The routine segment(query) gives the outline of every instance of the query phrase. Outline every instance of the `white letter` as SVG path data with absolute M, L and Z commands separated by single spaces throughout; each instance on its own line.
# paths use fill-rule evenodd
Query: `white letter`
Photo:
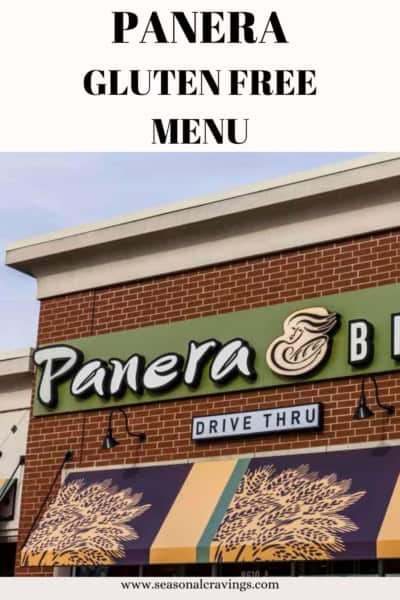
M 400 314 L 391 314 L 391 334 L 392 342 L 391 340 L 392 354 L 392 358 L 395 360 L 400 360 Z
M 57 405 L 58 398 L 57 387 L 75 367 L 82 355 L 80 351 L 74 348 L 67 346 L 60 345 L 42 348 L 35 351 L 33 359 L 36 366 L 41 367 L 44 365 L 38 388 L 38 399 L 44 406 L 53 407 Z
M 215 340 L 208 340 L 199 344 L 193 341 L 190 341 L 189 346 L 189 353 L 185 369 L 184 377 L 184 381 L 188 386 L 197 387 L 200 383 L 202 372 L 202 368 L 209 357 L 211 353 L 210 351 L 215 349 L 219 343 Z
M 252 379 L 255 374 L 252 363 L 254 353 L 244 340 L 240 339 L 234 339 L 221 348 L 214 360 L 211 366 L 210 375 L 212 381 L 219 383 L 224 383 L 237 374 L 241 374 Z
M 103 398 L 106 396 L 104 389 L 104 382 L 107 372 L 101 360 L 92 360 L 87 363 L 78 371 L 73 380 L 71 386 L 71 393 L 75 396 L 91 394 L 90 388 L 93 387 L 93 391 L 98 395 Z
M 363 365 L 370 363 L 373 357 L 373 326 L 368 321 L 362 320 L 354 320 L 349 322 L 349 352 L 348 363 L 354 366 Z
M 125 363 L 117 359 L 110 359 L 110 363 L 114 368 L 110 384 L 110 395 L 120 395 L 124 392 L 125 386 L 125 382 L 132 391 L 139 392 L 140 388 L 140 383 L 138 380 L 138 371 L 142 357 L 138 355 L 132 355 Z
M 166 354 L 156 359 L 151 363 L 150 363 L 146 369 L 143 380 L 145 388 L 149 390 L 166 390 L 172 386 L 180 375 L 179 370 L 182 364 L 183 360 L 181 356 L 176 354 Z

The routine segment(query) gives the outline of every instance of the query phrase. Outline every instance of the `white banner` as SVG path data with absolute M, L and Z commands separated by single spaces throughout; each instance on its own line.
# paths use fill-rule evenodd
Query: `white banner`
M 328 3 L 317 0 L 278 0 L 272 4 L 221 0 L 216 7 L 191 0 L 175 3 L 171 12 L 163 2 L 138 3 L 115 0 L 3 0 L 0 23 L 1 98 L 0 103 L 0 151 L 185 151 L 398 151 L 400 137 L 398 113 L 400 85 L 397 75 L 399 4 L 390 0 L 375 2 L 350 2 L 344 0 Z
M 317 430 L 322 428 L 322 404 L 315 403 L 310 404 L 243 412 L 229 413 L 207 416 L 199 416 L 193 417 L 192 426 L 192 440 L 205 440 L 243 436 L 299 431 L 304 430 Z
M 107 600 L 111 598 L 128 598 L 130 594 L 137 598 L 165 598 L 165 600 L 180 598 L 201 599 L 206 594 L 208 598 L 241 598 L 246 597 L 265 600 L 266 594 L 271 598 L 278 600 L 291 600 L 296 597 L 312 600 L 335 600 L 339 597 L 348 598 L 359 596 L 366 600 L 373 600 L 378 596 L 383 596 L 388 600 L 397 600 L 400 588 L 400 580 L 395 577 L 295 577 L 279 578 L 269 577 L 163 578 L 60 578 L 5 578 L 0 581 L 0 590 L 4 598 L 10 597 L 25 598 L 32 600 L 54 600 L 55 595 L 59 600 L 70 600 L 70 598 L 89 595 L 97 600 Z

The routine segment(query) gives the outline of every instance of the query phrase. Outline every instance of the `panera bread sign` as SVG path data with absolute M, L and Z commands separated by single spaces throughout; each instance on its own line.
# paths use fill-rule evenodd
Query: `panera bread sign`
M 38 348 L 33 355 L 38 374 L 33 414 L 40 415 L 87 410 L 240 391 L 321 380 L 371 372 L 383 372 L 399 368 L 400 352 L 400 290 L 398 285 L 390 285 L 310 300 L 249 310 L 67 341 Z

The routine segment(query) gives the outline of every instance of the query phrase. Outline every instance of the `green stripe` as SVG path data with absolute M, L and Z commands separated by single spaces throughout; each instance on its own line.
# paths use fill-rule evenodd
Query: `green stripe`
M 227 510 L 240 481 L 248 467 L 250 459 L 239 459 L 225 488 L 215 508 L 205 529 L 197 547 L 196 559 L 198 563 L 206 563 L 210 562 L 210 545 Z

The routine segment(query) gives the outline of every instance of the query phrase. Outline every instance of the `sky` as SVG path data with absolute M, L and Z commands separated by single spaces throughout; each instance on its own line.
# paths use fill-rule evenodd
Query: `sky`
M 182 200 L 191 199 L 319 166 L 345 161 L 363 155 L 356 153 L 220 153 L 0 153 L 0 353 L 36 345 L 39 304 L 36 299 L 35 279 L 4 266 L 4 251 L 8 244 L 27 237 L 59 231 L 65 228 L 94 222 Z

